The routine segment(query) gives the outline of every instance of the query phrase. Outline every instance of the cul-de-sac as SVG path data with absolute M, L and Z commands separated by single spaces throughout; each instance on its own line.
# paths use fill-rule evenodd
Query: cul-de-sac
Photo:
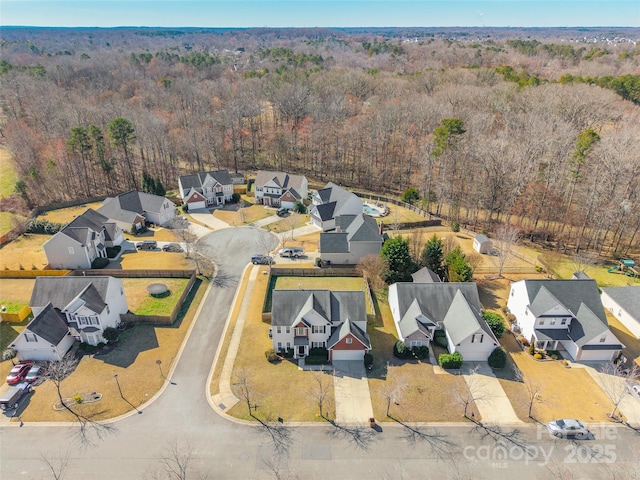
M 0 160 L 0 378 L 0 478 L 280 479 L 528 478 L 636 478 L 640 473 L 640 152 L 637 27 L 616 36 L 599 31 L 586 41 L 573 31 L 530 32 L 515 29 L 460 32 L 312 30 L 217 31 L 134 29 L 63 29 L 59 38 L 46 29 L 2 30 Z

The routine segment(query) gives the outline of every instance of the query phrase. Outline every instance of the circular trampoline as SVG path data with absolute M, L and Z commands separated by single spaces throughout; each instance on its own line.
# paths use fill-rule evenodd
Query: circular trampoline
M 165 296 L 167 295 L 169 291 L 167 285 L 162 283 L 154 283 L 149 285 L 148 285 L 147 289 L 148 293 L 155 297 L 160 297 Z

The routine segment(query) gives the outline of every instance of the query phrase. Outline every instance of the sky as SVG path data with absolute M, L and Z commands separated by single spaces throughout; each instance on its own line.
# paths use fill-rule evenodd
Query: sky
M 418 27 L 462 26 L 529 27 L 564 26 L 621 26 L 640 27 L 640 0 L 435 0 L 238 0 L 0 0 L 0 26 L 91 26 L 104 27 L 127 26 L 204 27 Z

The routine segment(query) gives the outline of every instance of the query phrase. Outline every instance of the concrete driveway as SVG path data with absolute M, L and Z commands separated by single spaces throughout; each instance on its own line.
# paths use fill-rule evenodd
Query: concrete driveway
M 363 361 L 359 360 L 355 361 L 333 361 L 334 373 L 334 389 L 336 412 L 336 419 L 337 423 L 350 425 L 359 424 L 368 424 L 369 419 L 373 417 L 373 413 L 368 382 Z

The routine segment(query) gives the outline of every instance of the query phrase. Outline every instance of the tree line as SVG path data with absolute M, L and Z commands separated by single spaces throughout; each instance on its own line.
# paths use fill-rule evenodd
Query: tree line
M 640 168 L 637 97 L 639 49 L 630 43 L 606 46 L 608 53 L 596 52 L 597 46 L 562 48 L 547 40 L 531 43 L 472 38 L 463 41 L 427 35 L 419 39 L 309 30 L 279 38 L 273 31 L 237 36 L 209 33 L 132 35 L 116 46 L 117 34 L 74 38 L 72 54 L 50 55 L 54 41 L 42 32 L 22 41 L 2 42 L 0 96 L 4 117 L 0 134 L 15 156 L 19 175 L 15 200 L 29 207 L 117 193 L 130 189 L 175 189 L 179 174 L 218 168 L 247 171 L 275 169 L 304 174 L 319 185 L 329 180 L 351 187 L 397 196 L 411 186 L 418 192 L 418 203 L 433 213 L 475 229 L 493 231 L 500 224 L 517 223 L 528 238 L 566 248 L 627 253 L 637 245 L 640 226 Z M 62 34 L 59 49 L 69 49 Z

